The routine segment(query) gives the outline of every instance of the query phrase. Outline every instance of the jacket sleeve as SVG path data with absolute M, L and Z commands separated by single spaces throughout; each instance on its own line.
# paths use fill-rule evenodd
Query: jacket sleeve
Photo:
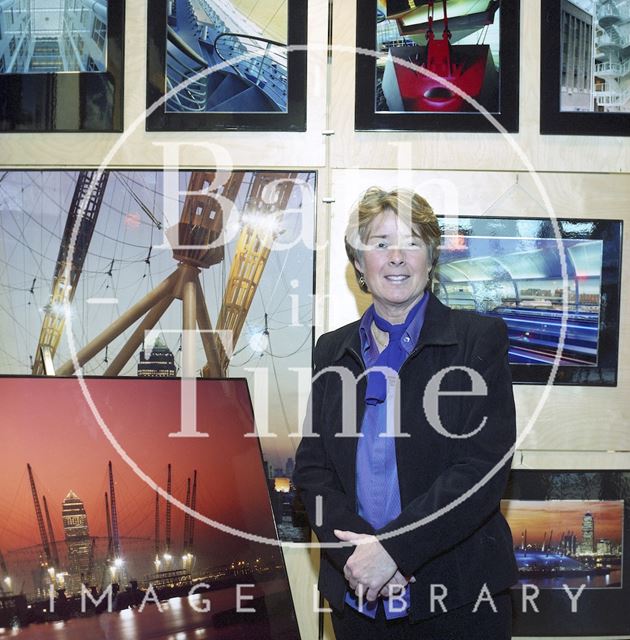
M 297 450 L 293 481 L 307 512 L 311 526 L 321 543 L 336 543 L 340 542 L 333 532 L 334 529 L 350 530 L 357 533 L 374 533 L 373 527 L 355 512 L 343 488 L 328 454 L 323 432 L 326 426 L 322 424 L 322 406 L 326 401 L 326 376 L 320 376 L 313 382 L 307 410 L 312 418 L 312 435 L 303 437 Z M 337 547 L 324 547 L 323 550 L 338 569 L 342 570 L 355 547 L 346 545 Z M 322 337 L 314 350 L 314 374 L 321 370 Z M 317 521 L 316 502 L 321 495 L 321 525 Z
M 449 431 L 464 434 L 473 432 L 486 416 L 485 426 L 476 434 L 469 438 L 453 439 L 451 465 L 435 479 L 429 490 L 413 499 L 394 520 L 376 533 L 380 535 L 397 532 L 390 537 L 381 538 L 381 543 L 395 561 L 404 575 L 411 575 L 431 559 L 447 551 L 470 536 L 498 511 L 510 469 L 516 432 L 514 403 L 508 357 L 508 338 L 505 323 L 496 320 L 482 334 L 473 337 L 474 343 L 467 366 L 479 372 L 487 385 L 486 396 L 443 398 L 442 403 L 457 401 L 461 404 L 453 415 L 461 416 L 460 423 Z

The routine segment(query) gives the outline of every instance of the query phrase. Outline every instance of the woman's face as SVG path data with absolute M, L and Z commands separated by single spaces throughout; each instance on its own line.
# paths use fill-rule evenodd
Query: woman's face
M 367 247 L 361 251 L 360 260 L 355 262 L 358 269 L 363 273 L 369 290 L 373 297 L 376 311 L 391 323 L 400 323 L 404 321 L 408 312 L 421 297 L 427 285 L 431 264 L 429 260 L 428 248 L 421 238 L 412 234 L 411 229 L 389 209 L 376 217 L 370 226 L 365 244 Z

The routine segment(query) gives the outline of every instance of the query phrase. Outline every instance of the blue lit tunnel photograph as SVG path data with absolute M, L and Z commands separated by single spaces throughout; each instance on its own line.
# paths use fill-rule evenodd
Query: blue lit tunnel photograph
M 166 91 L 171 92 L 166 103 L 166 112 L 287 112 L 288 96 L 288 66 L 287 62 L 288 4 L 286 0 L 267 0 L 263 2 L 236 0 L 221 2 L 214 0 L 169 0 L 167 4 L 166 57 Z
M 600 317 L 603 250 L 603 242 L 597 239 L 571 238 L 509 237 L 451 234 L 446 232 L 434 283 L 435 294 L 451 308 L 471 309 L 484 314 L 501 317 L 507 324 L 510 342 L 509 359 L 512 364 L 553 364 L 559 346 L 563 324 L 565 328 L 564 344 L 558 364 L 565 366 L 597 366 Z M 566 292 L 567 314 L 563 323 L 563 299 Z M 566 268 L 566 280 L 562 279 L 562 261 Z

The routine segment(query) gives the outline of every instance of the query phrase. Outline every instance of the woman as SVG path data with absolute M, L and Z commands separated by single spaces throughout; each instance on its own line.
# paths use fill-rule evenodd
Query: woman
M 515 434 L 515 413 L 507 354 L 507 330 L 502 320 L 447 308 L 430 292 L 431 278 L 438 258 L 440 233 L 436 217 L 426 200 L 411 191 L 370 188 L 352 213 L 346 234 L 346 250 L 361 289 L 372 294 L 373 303 L 360 320 L 320 337 L 315 348 L 310 423 L 297 451 L 294 479 L 322 548 L 318 587 L 333 608 L 333 624 L 337 638 L 418 638 L 426 640 L 504 640 L 510 638 L 511 608 L 508 588 L 518 579 L 510 531 L 498 508 L 509 471 Z M 348 393 L 348 371 L 353 375 L 352 393 Z M 355 417 L 354 432 L 348 428 L 349 415 Z

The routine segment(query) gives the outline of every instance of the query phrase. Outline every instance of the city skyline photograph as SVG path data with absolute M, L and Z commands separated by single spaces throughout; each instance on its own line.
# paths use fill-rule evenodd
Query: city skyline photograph
M 179 598 L 197 584 L 207 584 L 229 603 L 228 591 L 240 582 L 256 584 L 255 596 L 270 605 L 283 597 L 292 611 L 287 578 L 279 546 L 252 541 L 253 536 L 272 542 L 277 539 L 258 440 L 245 435 L 253 432 L 253 417 L 245 380 L 197 380 L 197 425 L 207 438 L 168 437 L 180 431 L 180 381 L 90 378 L 85 381 L 91 397 L 106 426 L 131 460 L 126 462 L 103 433 L 87 403 L 77 379 L 0 377 L 4 411 L 2 433 L 7 459 L 1 470 L 0 519 L 1 582 L 4 595 L 29 602 L 32 619 L 18 615 L 20 628 L 56 619 L 36 613 L 48 600 L 51 588 L 57 595 L 58 610 L 72 618 L 80 605 L 81 585 L 99 595 L 115 584 L 114 608 L 121 611 L 133 597 L 137 604 L 153 586 L 161 602 Z M 216 527 L 187 516 L 182 509 L 160 497 L 156 508 L 156 493 L 132 468 L 133 464 L 177 500 L 217 523 Z M 193 611 L 192 616 L 202 629 L 215 623 L 209 615 L 203 620 Z
M 565 584 L 579 589 L 583 583 L 587 589 L 622 587 L 624 513 L 624 500 L 543 500 L 537 501 L 515 500 L 503 500 L 500 507 L 511 529 L 515 554 L 520 576 L 519 584 L 532 583 L 543 589 L 561 589 Z
M 595 538 L 606 538 L 620 546 L 623 538 L 623 501 L 567 500 L 555 500 L 535 501 L 504 501 L 506 508 L 504 512 L 512 529 L 515 548 L 521 544 L 521 532 L 527 530 L 527 541 L 532 544 L 542 544 L 553 529 L 558 537 L 563 532 L 581 532 L 585 513 L 591 513 L 596 524 Z
M 618 311 L 615 305 L 618 298 L 621 258 L 621 222 L 613 220 L 589 220 L 557 219 L 557 233 L 550 221 L 542 218 L 482 216 L 478 217 L 444 217 L 440 219 L 443 241 L 433 283 L 433 292 L 445 305 L 458 309 L 466 309 L 501 318 L 507 325 L 510 344 L 509 359 L 514 381 L 539 383 L 547 381 L 556 357 L 559 365 L 555 379 L 557 383 L 582 384 L 614 384 L 617 375 L 615 341 L 609 340 L 610 333 L 617 331 Z M 559 352 L 561 337 L 564 344 Z

